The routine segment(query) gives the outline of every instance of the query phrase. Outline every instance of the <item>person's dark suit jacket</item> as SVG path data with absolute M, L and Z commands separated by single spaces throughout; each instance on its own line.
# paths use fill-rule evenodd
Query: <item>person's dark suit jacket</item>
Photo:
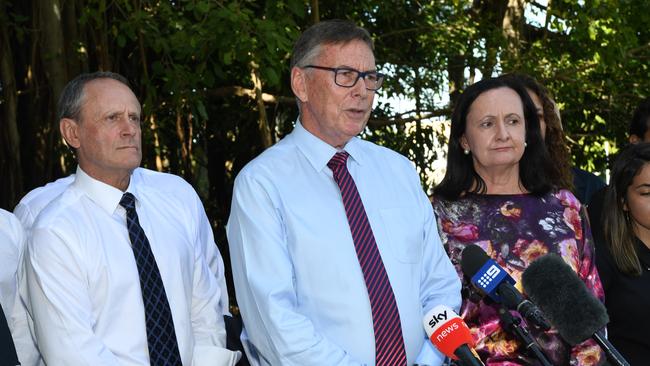
M 18 359 L 13 341 L 8 325 L 2 306 L 0 306 L 0 366 L 15 366 L 20 364 Z
M 604 187 L 592 195 L 591 201 L 587 207 L 588 215 L 593 238 L 596 243 L 604 243 L 604 235 L 603 230 L 602 215 L 604 207 L 604 199 L 608 188 Z
M 592 173 L 574 167 L 572 168 L 574 188 L 574 194 L 582 204 L 587 206 L 591 203 L 592 197 L 595 193 L 605 187 L 606 183 L 599 177 Z

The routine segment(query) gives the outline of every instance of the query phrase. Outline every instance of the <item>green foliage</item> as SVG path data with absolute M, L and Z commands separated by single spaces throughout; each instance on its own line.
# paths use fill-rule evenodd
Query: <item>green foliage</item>
M 650 2 L 643 0 L 552 0 L 547 8 L 536 6 L 533 1 L 477 0 L 414 1 L 410 0 L 318 0 L 320 19 L 347 18 L 368 29 L 374 39 L 378 68 L 388 74 L 363 137 L 404 154 L 416 164 L 426 191 L 433 187 L 432 177 L 444 168 L 445 136 L 454 102 L 466 86 L 482 77 L 510 71 L 526 72 L 546 85 L 559 104 L 575 164 L 593 172 L 606 172 L 608 157 L 626 143 L 627 126 L 637 102 L 650 95 Z M 289 83 L 289 61 L 292 44 L 301 32 L 313 23 L 312 0 L 180 0 L 162 1 L 140 0 L 59 0 L 66 55 L 58 55 L 67 67 L 67 80 L 84 71 L 113 70 L 128 77 L 143 106 L 143 165 L 181 175 L 197 188 L 215 229 L 216 242 L 228 257 L 224 228 L 229 212 L 233 181 L 243 166 L 264 150 L 266 138 L 259 124 L 267 123 L 274 142 L 291 132 L 298 113 Z M 7 27 L 17 89 L 23 192 L 73 171 L 75 163 L 69 150 L 57 141 L 53 81 L 43 65 L 55 55 L 42 52 L 43 26 L 38 16 L 41 6 L 54 6 L 52 0 L 28 1 L 0 1 L 0 19 Z M 508 12 L 508 3 L 521 3 L 541 19 L 517 19 Z M 22 191 L 0 197 L 0 207 L 11 209 Z M 261 85 L 259 100 L 253 85 L 258 75 Z M 503 22 L 507 19 L 516 32 L 506 32 Z M 0 114 L 8 102 L 0 93 Z M 397 100 L 408 101 L 409 108 L 398 107 Z
M 507 2 L 500 0 L 454 0 L 427 2 L 388 0 L 363 0 L 348 2 L 319 0 L 320 19 L 348 18 L 367 28 L 374 37 L 378 67 L 388 74 L 364 137 L 403 153 L 416 163 L 426 188 L 431 188 L 430 171 L 444 156 L 444 132 L 456 97 L 467 85 L 483 76 L 516 70 L 529 73 L 547 86 L 559 104 L 576 165 L 595 171 L 605 171 L 608 156 L 625 143 L 627 124 L 638 100 L 650 94 L 648 79 L 650 52 L 650 3 L 642 0 L 553 0 L 548 8 L 533 7 L 531 0 L 522 3 L 539 14 L 542 20 L 515 22 L 520 38 L 508 38 L 503 29 Z M 298 113 L 289 86 L 289 62 L 291 47 L 297 36 L 313 22 L 309 0 L 184 0 L 164 1 L 136 0 L 69 0 L 63 6 L 75 5 L 74 25 L 62 23 L 63 33 L 82 65 L 76 72 L 110 69 L 128 76 L 144 107 L 145 166 L 178 173 L 195 184 L 217 222 L 222 223 L 228 210 L 232 180 L 241 167 L 264 149 L 258 125 L 262 112 L 252 94 L 254 73 L 260 76 L 261 92 L 276 98 L 263 109 L 275 141 L 290 131 Z M 23 80 L 20 105 L 27 121 L 23 135 L 53 140 L 50 117 L 54 101 L 46 101 L 47 77 L 40 68 L 39 53 L 38 21 L 32 19 L 37 2 L 8 2 L 4 14 L 13 41 L 17 80 Z M 31 172 L 33 166 L 59 165 L 64 149 L 38 151 L 25 161 L 24 171 Z M 395 100 L 411 100 L 410 110 L 398 110 Z M 32 180 L 26 189 L 54 178 L 45 176 Z M 27 109 L 30 105 L 39 105 L 38 112 Z M 67 158 L 68 172 L 74 163 Z M 78 34 L 67 33 L 76 26 Z

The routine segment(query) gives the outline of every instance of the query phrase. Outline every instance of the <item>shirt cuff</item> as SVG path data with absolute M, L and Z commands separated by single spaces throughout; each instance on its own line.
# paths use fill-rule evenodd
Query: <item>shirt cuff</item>
M 237 351 L 232 351 L 227 349 L 214 346 L 197 345 L 194 349 L 192 366 L 233 366 L 238 362 L 241 357 L 241 352 Z

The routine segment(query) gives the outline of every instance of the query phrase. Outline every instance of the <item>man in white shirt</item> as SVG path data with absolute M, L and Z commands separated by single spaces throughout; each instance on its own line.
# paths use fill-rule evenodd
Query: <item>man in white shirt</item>
M 20 220 L 28 238 L 34 222 L 39 213 L 53 200 L 66 190 L 75 178 L 75 173 L 64 177 L 32 190 L 22 198 L 14 210 L 14 215 Z M 12 333 L 21 364 L 25 366 L 40 366 L 44 365 L 33 335 L 33 322 L 26 311 L 24 302 L 18 301 L 11 316 L 13 321 Z M 228 293 L 225 278 L 223 259 L 214 242 L 211 229 L 205 228 L 205 232 L 209 234 L 202 242 L 209 267 L 219 284 L 221 294 L 219 303 L 226 320 L 230 317 Z M 210 226 L 209 222 L 205 221 L 202 225 Z M 138 168 L 133 173 L 138 173 Z M 25 287 L 22 293 L 26 293 Z
M 0 209 L 0 317 L 0 365 L 18 365 L 18 359 L 10 331 L 11 325 L 10 317 L 17 301 L 16 274 L 24 239 L 23 229 L 19 221 L 9 212 Z
M 412 164 L 400 154 L 355 137 L 366 127 L 376 90 L 381 86 L 384 76 L 376 71 L 372 42 L 367 31 L 347 21 L 324 21 L 306 30 L 295 45 L 291 65 L 291 85 L 300 109 L 300 117 L 292 133 L 248 164 L 237 176 L 227 231 L 238 303 L 251 341 L 263 365 L 370 365 L 393 366 L 419 364 L 440 365 L 444 357 L 433 350 L 426 338 L 422 323 L 423 315 L 435 305 L 460 306 L 460 282 L 441 244 L 431 206 Z
M 207 241 L 214 247 L 211 230 L 201 202 L 191 186 L 179 177 L 138 168 L 141 161 L 141 107 L 125 79 L 116 73 L 82 74 L 66 86 L 59 103 L 61 132 L 67 143 L 74 149 L 79 163 L 74 182 L 39 214 L 32 228 L 25 259 L 25 276 L 20 280 L 26 289 L 26 305 L 34 320 L 34 330 L 44 362 L 51 365 L 234 365 L 240 354 L 225 349 L 225 332 L 220 304 L 220 287 L 206 260 Z

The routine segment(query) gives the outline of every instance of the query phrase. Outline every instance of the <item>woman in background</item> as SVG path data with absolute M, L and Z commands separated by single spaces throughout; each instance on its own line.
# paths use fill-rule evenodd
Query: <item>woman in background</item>
M 648 313 L 650 306 L 650 143 L 637 143 L 629 146 L 620 153 L 613 165 L 610 186 L 606 189 L 603 216 L 603 225 L 604 241 L 596 240 L 597 265 L 605 293 L 605 302 L 610 318 L 608 326 L 608 338 L 632 366 L 649 364 L 650 356 L 650 337 L 648 331 L 650 324 Z
M 570 153 L 563 130 L 559 112 L 554 101 L 545 87 L 539 83 L 533 78 L 525 74 L 515 73 L 510 73 L 499 76 L 499 78 L 521 83 L 525 88 L 532 101 L 535 106 L 540 125 L 540 132 L 548 153 L 550 160 L 554 163 L 550 165 L 549 180 L 559 189 L 565 189 L 573 191 L 574 187 L 572 168 Z
M 461 315 L 469 326 L 476 342 L 476 349 L 484 362 L 492 366 L 503 365 L 526 365 L 537 364 L 535 358 L 527 353 L 524 345 L 501 328 L 498 312 L 500 306 L 486 298 L 479 299 L 460 269 L 461 253 L 468 244 L 476 244 L 511 274 L 521 291 L 520 278 L 525 268 L 539 256 L 549 253 L 557 253 L 571 266 L 594 294 L 602 299 L 602 290 L 593 259 L 593 249 L 587 223 L 579 202 L 571 192 L 565 189 L 558 190 L 551 178 L 551 161 L 542 139 L 537 111 L 526 90 L 518 81 L 509 79 L 485 79 L 467 88 L 461 96 L 453 112 L 449 142 L 446 175 L 434 191 L 433 203 L 442 240 L 463 284 L 463 300 Z M 543 332 L 529 327 L 553 365 L 597 365 L 604 359 L 598 346 L 591 340 L 571 348 L 555 331 Z
M 605 182 L 594 174 L 572 166 L 570 152 L 562 126 L 559 110 L 547 89 L 533 78 L 524 74 L 513 73 L 500 76 L 503 78 L 509 78 L 521 83 L 526 89 L 531 99 L 535 105 L 540 123 L 541 134 L 550 158 L 553 163 L 549 172 L 551 181 L 556 187 L 571 190 L 585 207 L 590 204 L 594 194 L 606 186 Z

